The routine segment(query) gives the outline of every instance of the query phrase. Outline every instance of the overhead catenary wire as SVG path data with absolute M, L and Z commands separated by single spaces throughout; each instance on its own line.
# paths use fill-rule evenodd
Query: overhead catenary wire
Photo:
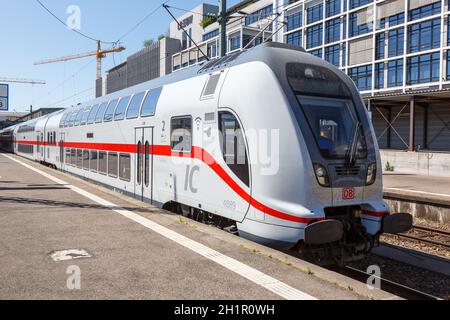
M 99 41 L 104 44 L 115 44 L 115 42 L 104 41 L 97 39 L 93 38 L 93 37 L 86 34 L 74 28 L 68 28 L 72 31 L 85 38 L 95 42 Z M 60 18 L 55 14 L 44 4 L 39 0 L 35 0 L 40 6 L 64 26 L 67 27 L 67 24 Z

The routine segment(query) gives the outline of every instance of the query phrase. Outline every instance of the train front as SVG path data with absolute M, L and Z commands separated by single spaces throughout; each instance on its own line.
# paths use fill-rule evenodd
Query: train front
M 319 201 L 313 207 L 323 212 L 325 220 L 312 223 L 306 227 L 301 249 L 312 255 L 318 261 L 333 259 L 340 263 L 350 259 L 357 259 L 369 253 L 383 232 L 392 233 L 404 232 L 412 228 L 412 218 L 410 214 L 391 213 L 383 200 L 382 170 L 379 150 L 368 112 L 352 80 L 332 66 L 321 61 L 314 64 L 291 62 L 286 65 L 286 78 L 291 95 L 291 105 L 295 110 L 295 115 L 309 153 L 314 175 L 321 194 L 332 201 Z

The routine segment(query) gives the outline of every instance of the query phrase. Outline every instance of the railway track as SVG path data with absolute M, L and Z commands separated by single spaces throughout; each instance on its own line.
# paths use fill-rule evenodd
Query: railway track
M 381 286 L 380 289 L 387 292 L 391 293 L 400 297 L 407 300 L 443 300 L 440 298 L 429 294 L 401 284 L 384 278 L 378 277 Z M 329 267 L 328 269 L 339 273 L 367 284 L 367 280 L 372 276 L 366 272 L 350 266 L 344 267 Z
M 413 226 L 413 229 L 409 233 L 405 234 L 399 234 L 395 235 L 395 236 L 423 243 L 428 243 L 426 244 L 434 245 L 450 249 L 450 232 L 444 231 L 442 230 L 419 226 Z

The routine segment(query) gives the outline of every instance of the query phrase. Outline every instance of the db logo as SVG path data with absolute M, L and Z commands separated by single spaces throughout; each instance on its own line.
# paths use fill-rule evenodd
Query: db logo
M 356 193 L 355 188 L 343 188 L 342 192 L 342 196 L 343 200 L 351 200 L 355 199 L 355 197 Z

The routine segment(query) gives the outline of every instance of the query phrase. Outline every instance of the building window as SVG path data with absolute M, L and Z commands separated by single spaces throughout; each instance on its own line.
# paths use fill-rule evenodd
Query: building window
M 359 90 L 371 90 L 372 88 L 372 65 L 365 65 L 367 66 L 362 66 L 349 69 L 349 76 L 352 78 Z
M 162 91 L 162 87 L 156 89 L 154 89 L 148 92 L 142 107 L 141 113 L 141 117 L 143 117 L 154 116 L 156 111 L 157 104 Z
M 340 40 L 340 31 L 341 33 L 340 24 L 340 18 L 335 18 L 337 19 L 330 20 L 326 22 L 326 28 L 325 39 L 326 43 L 330 43 L 335 42 Z
M 393 15 L 388 18 L 389 26 L 390 27 L 397 26 L 395 25 L 403 24 L 405 21 L 405 14 L 406 13 L 402 12 L 395 15 Z
M 343 44 L 342 47 L 342 67 L 345 67 L 346 66 L 347 58 L 346 44 Z
M 288 15 L 287 18 L 287 25 L 286 30 L 289 31 L 296 29 L 302 26 L 302 13 L 301 11 Z
M 249 168 L 244 136 L 239 123 L 235 116 L 228 112 L 219 112 L 219 130 L 221 134 L 221 148 L 224 160 L 227 165 L 231 170 L 246 186 L 250 186 L 250 179 Z
M 376 60 L 384 59 L 385 55 L 385 33 L 381 33 L 376 35 Z
M 323 3 L 321 3 L 314 6 L 307 8 L 307 23 L 310 24 L 317 21 L 321 20 L 323 17 Z
M 171 145 L 172 151 L 181 152 L 191 152 L 192 146 L 192 117 L 180 117 L 172 118 L 171 123 Z
M 408 27 L 409 40 L 408 45 L 409 52 L 412 53 L 440 47 L 440 29 L 441 25 L 440 19 L 434 19 L 434 20 L 418 23 Z
M 233 51 L 239 49 L 240 49 L 240 35 L 236 35 L 238 36 L 234 36 L 229 39 L 229 44 L 230 48 L 229 51 Z
M 307 29 L 307 48 L 318 47 L 316 46 L 322 45 L 323 35 L 323 26 L 322 24 L 318 24 Z
M 334 65 L 338 67 L 339 67 L 340 61 L 340 45 L 333 45 L 335 46 L 326 47 L 325 50 L 325 60 Z
M 431 53 L 433 54 L 428 54 L 417 56 L 412 57 L 407 59 L 407 75 L 408 73 L 407 84 L 410 85 L 439 81 L 439 67 L 440 69 L 439 53 Z
M 373 0 L 350 0 L 350 9 L 351 9 L 368 4 L 373 2 Z
M 368 22 L 360 24 L 357 23 L 361 22 L 358 19 L 358 12 L 356 12 L 350 14 L 350 23 L 349 28 L 350 36 L 355 36 L 365 34 L 371 31 L 373 26 L 372 23 Z M 366 12 L 364 12 L 360 14 L 366 14 Z
M 207 33 L 202 36 L 203 41 L 206 41 L 216 37 L 219 35 L 219 29 L 217 29 L 212 31 L 211 31 Z
M 217 57 L 217 44 L 215 43 L 211 43 L 213 44 L 208 44 L 207 49 L 207 53 L 208 57 L 212 59 Z
M 379 63 L 375 65 L 375 87 L 376 89 L 380 89 L 384 88 L 384 63 Z
M 430 16 L 441 13 L 441 1 L 439 1 L 434 3 L 417 8 L 409 11 L 409 20 L 411 21 Z
M 322 49 L 316 49 L 318 50 L 314 50 L 309 52 L 310 54 L 319 58 L 322 58 Z
M 326 17 L 334 16 L 335 15 L 341 12 L 341 0 L 326 0 Z
M 248 26 L 255 23 L 268 18 L 273 14 L 273 5 L 270 5 L 258 10 L 245 18 L 245 25 Z
M 108 153 L 108 174 L 110 177 L 117 178 L 118 174 L 118 154 L 116 153 Z
M 300 31 L 296 31 L 298 32 L 289 33 L 291 34 L 286 35 L 286 43 L 289 44 L 299 47 L 302 47 L 302 32 Z
M 388 36 L 388 58 L 393 57 L 401 55 L 403 55 L 404 51 L 404 30 L 402 27 L 401 29 L 397 29 L 395 30 L 389 31 Z
M 387 63 L 388 69 L 388 84 L 387 82 L 388 87 L 393 87 L 402 86 L 403 84 L 403 59 L 399 59 L 399 60 L 390 61 Z
M 447 53 L 447 74 L 446 76 L 447 80 L 450 80 L 450 50 L 448 50 Z
M 119 159 L 119 178 L 122 180 L 127 181 L 131 181 L 131 156 L 128 154 L 120 154 Z

